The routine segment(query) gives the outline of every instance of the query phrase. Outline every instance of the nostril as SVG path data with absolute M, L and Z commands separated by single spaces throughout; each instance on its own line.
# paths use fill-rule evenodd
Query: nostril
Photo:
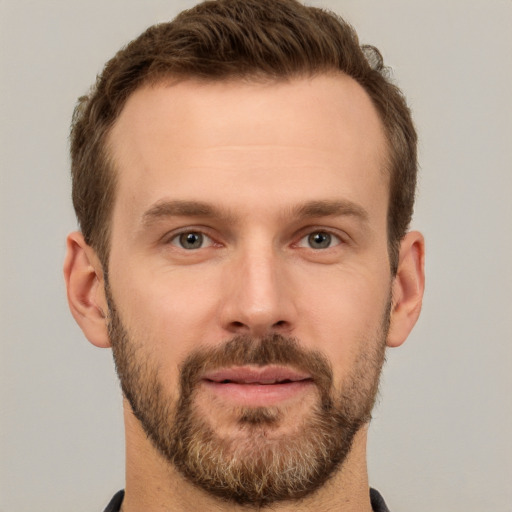
M 248 334 L 256 336 L 256 337 L 265 335 L 273 331 L 283 333 L 290 331 L 292 327 L 289 321 L 282 320 L 272 323 L 260 322 L 262 323 L 254 322 L 245 322 L 237 320 L 233 320 L 227 324 L 226 329 L 230 332 L 236 334 Z

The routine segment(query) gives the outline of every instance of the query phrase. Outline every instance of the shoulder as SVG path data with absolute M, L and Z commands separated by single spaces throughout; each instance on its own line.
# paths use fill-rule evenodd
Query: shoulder
M 121 490 L 116 493 L 113 497 L 110 502 L 105 509 L 104 512 L 119 512 L 124 496 L 124 490 Z
M 370 496 L 372 508 L 373 512 L 390 512 L 383 498 L 378 491 L 372 488 L 370 490 Z

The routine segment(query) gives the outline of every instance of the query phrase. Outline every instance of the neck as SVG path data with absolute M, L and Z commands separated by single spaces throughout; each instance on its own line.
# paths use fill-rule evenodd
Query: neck
M 363 427 L 356 435 L 351 450 L 342 467 L 321 489 L 297 502 L 277 502 L 268 507 L 249 507 L 224 501 L 198 488 L 183 477 L 155 448 L 142 429 L 139 422 L 134 416 L 129 405 L 125 401 L 124 408 L 126 435 L 126 486 L 122 512 L 136 512 L 142 510 L 146 512 L 204 512 L 205 510 L 219 512 L 246 512 L 250 510 L 272 510 L 272 512 L 302 512 L 314 510 L 320 512 L 335 510 L 341 512 L 371 512 L 366 460 L 367 426 Z

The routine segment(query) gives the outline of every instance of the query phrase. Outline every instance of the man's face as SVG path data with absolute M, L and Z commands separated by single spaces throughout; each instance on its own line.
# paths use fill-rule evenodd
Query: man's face
M 387 248 L 388 177 L 385 170 L 386 148 L 384 133 L 375 110 L 361 87 L 345 76 L 331 75 L 276 83 L 181 83 L 144 88 L 132 94 L 112 131 L 109 143 L 118 178 L 108 270 L 112 344 L 123 388 L 136 415 L 159 450 L 191 480 L 219 495 L 228 471 L 239 477 L 229 492 L 239 501 L 265 502 L 302 496 L 320 486 L 342 463 L 355 433 L 369 419 L 384 353 L 389 315 L 391 277 Z M 277 474 L 295 473 L 295 486 L 277 479 Z M 253 475 L 253 487 L 241 485 Z M 274 462 L 274 474 L 267 472 Z

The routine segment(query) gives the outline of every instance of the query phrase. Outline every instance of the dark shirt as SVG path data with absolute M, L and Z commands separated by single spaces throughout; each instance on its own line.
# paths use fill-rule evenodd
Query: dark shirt
M 119 512 L 124 496 L 124 490 L 121 490 L 116 493 L 113 497 L 108 505 L 104 511 L 105 512 Z
M 370 489 L 370 496 L 373 512 L 390 512 L 386 505 L 382 497 L 379 492 L 374 489 Z M 119 512 L 124 496 L 124 492 L 122 490 L 116 493 L 107 507 L 104 512 Z
M 370 495 L 372 510 L 375 512 L 389 512 L 389 510 L 383 498 L 378 491 L 372 488 L 370 488 Z

